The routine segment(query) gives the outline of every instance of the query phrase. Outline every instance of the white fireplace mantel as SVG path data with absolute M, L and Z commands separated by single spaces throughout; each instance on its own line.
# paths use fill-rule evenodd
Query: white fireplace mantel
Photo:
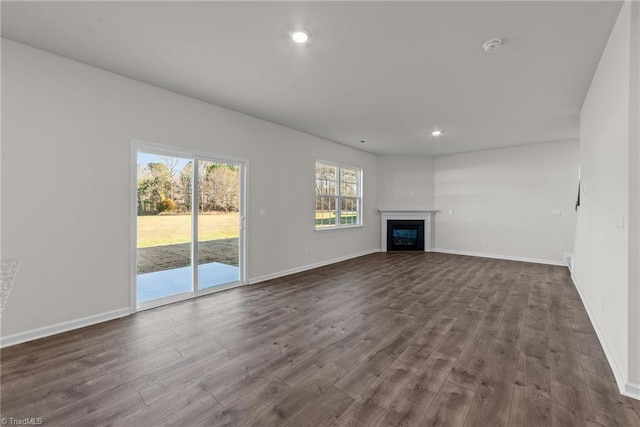
M 430 252 L 432 249 L 432 235 L 433 225 L 432 216 L 438 211 L 434 210 L 405 210 L 379 209 L 381 216 L 381 252 L 387 252 L 387 221 L 392 220 L 424 220 L 425 226 L 424 234 L 425 240 L 424 244 L 425 252 Z

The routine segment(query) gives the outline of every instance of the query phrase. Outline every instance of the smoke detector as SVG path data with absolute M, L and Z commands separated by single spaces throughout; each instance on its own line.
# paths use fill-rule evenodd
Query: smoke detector
M 502 43 L 502 40 L 498 38 L 494 39 L 491 39 L 487 41 L 483 44 L 483 49 L 487 52 L 492 52 L 498 49 Z

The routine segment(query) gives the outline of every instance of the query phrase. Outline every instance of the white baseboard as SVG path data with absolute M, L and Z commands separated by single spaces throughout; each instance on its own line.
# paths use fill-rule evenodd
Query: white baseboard
M 127 316 L 130 314 L 130 308 L 128 307 L 73 320 L 64 322 L 11 335 L 0 337 L 0 348 L 3 348 L 42 338 L 80 328 Z
M 332 259 L 315 263 L 278 272 L 252 278 L 248 281 L 251 285 L 289 275 L 294 274 L 313 269 L 363 256 L 380 252 L 380 248 L 376 248 L 369 250 Z
M 514 256 L 495 254 L 476 252 L 463 251 L 457 250 L 436 248 L 432 250 L 434 252 L 450 254 L 469 256 L 498 259 L 524 262 L 542 264 L 560 266 L 566 267 L 568 265 L 564 262 L 560 261 Z
M 633 383 L 631 382 L 627 382 L 625 386 L 625 390 L 622 394 L 628 397 L 640 400 L 640 384 Z
M 620 369 L 608 346 L 603 334 L 587 301 L 577 280 L 572 273 L 571 278 L 574 285 L 577 290 L 581 300 L 585 308 L 590 321 L 596 333 L 598 339 L 603 349 L 608 362 L 613 372 L 617 386 L 621 394 L 632 398 L 640 400 L 640 385 L 629 382 L 626 382 L 626 377 Z
M 0 348 L 7 347 L 42 338 L 80 328 L 127 316 L 131 314 L 130 306 L 121 309 L 73 320 L 7 336 L 0 337 Z M 380 248 L 376 248 L 369 250 L 300 267 L 279 272 L 250 279 L 248 283 L 253 284 L 280 277 L 312 269 L 374 253 L 380 252 Z

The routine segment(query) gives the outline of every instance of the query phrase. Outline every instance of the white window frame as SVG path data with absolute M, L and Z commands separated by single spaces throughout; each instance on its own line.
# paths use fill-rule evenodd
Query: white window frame
M 318 164 L 322 164 L 338 168 L 337 169 L 336 192 L 335 196 L 336 200 L 336 220 L 332 226 L 319 227 L 315 222 L 315 217 L 317 200 L 319 196 L 316 192 L 314 199 L 314 227 L 315 231 L 320 232 L 343 229 L 363 227 L 363 169 L 359 167 L 321 159 L 316 159 L 314 166 L 314 189 L 316 180 L 315 170 Z M 341 169 L 347 169 L 355 171 L 357 176 L 358 192 L 357 196 L 343 196 L 341 193 Z M 356 199 L 358 206 L 358 223 L 354 224 L 342 224 L 340 220 L 341 216 L 341 211 L 343 199 Z

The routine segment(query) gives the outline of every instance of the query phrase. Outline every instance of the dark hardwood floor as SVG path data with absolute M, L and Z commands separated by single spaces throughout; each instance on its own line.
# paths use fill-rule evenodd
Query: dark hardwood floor
M 45 426 L 127 426 L 268 425 L 309 426 L 330 425 L 393 426 L 444 425 L 527 426 L 640 426 L 640 402 L 620 396 L 602 350 L 566 268 L 433 253 L 379 253 L 257 285 L 236 289 L 144 312 L 133 316 L 1 350 L 1 417 L 42 417 Z

